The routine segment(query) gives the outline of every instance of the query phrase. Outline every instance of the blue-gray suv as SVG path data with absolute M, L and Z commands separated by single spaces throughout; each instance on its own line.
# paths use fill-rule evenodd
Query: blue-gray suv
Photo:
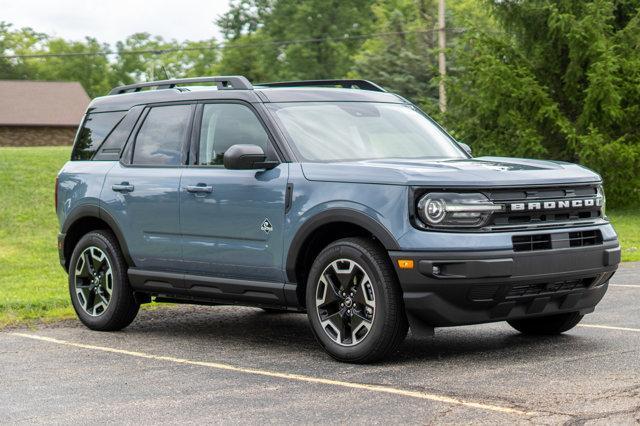
M 68 271 L 71 300 L 80 320 L 93 330 L 118 330 L 132 322 L 141 304 L 151 302 L 252 305 L 270 311 L 306 311 L 317 341 L 336 360 L 369 363 L 391 355 L 411 328 L 416 335 L 432 335 L 434 327 L 502 321 L 527 334 L 558 334 L 573 328 L 602 298 L 621 258 L 616 234 L 605 214 L 605 199 L 600 176 L 581 166 L 562 162 L 490 157 L 472 158 L 469 147 L 457 141 L 409 101 L 365 80 L 333 80 L 282 82 L 253 85 L 241 75 L 158 81 L 118 87 L 91 102 L 76 137 L 71 159 L 59 173 L 56 185 L 56 207 L 61 229 L 58 240 L 61 265 Z

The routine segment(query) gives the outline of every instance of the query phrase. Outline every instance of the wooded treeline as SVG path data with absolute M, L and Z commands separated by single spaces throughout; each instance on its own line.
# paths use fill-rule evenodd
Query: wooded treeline
M 92 97 L 102 95 L 115 85 L 154 78 L 221 74 L 243 74 L 254 82 L 279 80 L 353 77 L 369 79 L 410 99 L 447 127 L 455 137 L 471 145 L 476 155 L 522 156 L 578 162 L 601 173 L 606 181 L 608 200 L 618 206 L 640 206 L 640 0 L 447 0 L 447 112 L 441 113 L 438 108 L 437 29 L 437 0 L 232 0 L 230 10 L 216 20 L 224 39 L 179 42 L 143 33 L 132 35 L 112 47 L 90 37 L 82 41 L 61 40 L 27 28 L 19 29 L 0 23 L 0 51 L 5 55 L 62 54 L 92 52 L 96 55 L 35 58 L 0 58 L 0 79 L 15 78 L 80 81 Z

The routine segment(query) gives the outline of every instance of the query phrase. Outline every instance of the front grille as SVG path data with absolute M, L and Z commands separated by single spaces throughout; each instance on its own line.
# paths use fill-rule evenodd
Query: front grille
M 602 217 L 600 206 L 578 207 L 550 209 L 542 209 L 531 211 L 507 211 L 494 214 L 484 229 L 496 230 L 505 229 L 522 229 L 569 226 L 576 224 L 585 224 L 594 223 Z M 593 185 L 583 185 L 585 186 L 541 188 L 503 189 L 488 190 L 483 192 L 494 202 L 503 204 L 540 202 L 560 200 L 569 201 L 579 199 L 593 198 L 598 195 L 597 186 Z
M 494 216 L 489 226 L 496 230 L 503 228 L 509 228 L 513 229 L 522 228 L 535 228 L 560 226 L 567 224 L 590 222 L 594 222 L 601 217 L 599 211 L 577 211 L 566 213 L 552 213 L 530 212 L 526 214 L 504 213 L 499 213 Z
M 534 296 L 558 293 L 587 288 L 591 285 L 594 280 L 592 277 L 588 279 L 583 279 L 564 281 L 549 283 L 523 284 L 515 284 L 511 287 L 506 296 L 506 299 L 511 299 L 529 296 Z

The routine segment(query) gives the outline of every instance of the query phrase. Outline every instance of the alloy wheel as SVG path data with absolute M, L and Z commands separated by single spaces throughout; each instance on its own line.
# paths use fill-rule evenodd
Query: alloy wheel
M 316 292 L 316 310 L 322 327 L 327 336 L 336 343 L 343 346 L 353 346 L 361 342 L 370 332 L 376 313 L 375 295 L 372 283 L 364 269 L 355 261 L 348 259 L 339 259 L 330 263 L 324 270 L 319 279 Z
M 111 265 L 107 256 L 99 247 L 91 246 L 85 249 L 78 258 L 75 269 L 74 278 L 74 282 L 75 292 L 77 300 L 84 311 L 91 316 L 99 316 L 104 313 L 109 305 L 111 299 L 113 287 L 113 275 Z

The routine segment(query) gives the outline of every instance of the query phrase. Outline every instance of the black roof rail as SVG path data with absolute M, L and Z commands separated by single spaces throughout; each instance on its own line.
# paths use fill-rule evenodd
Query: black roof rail
M 256 86 L 271 87 L 308 87 L 312 86 L 319 87 L 334 87 L 353 88 L 372 91 L 382 92 L 386 92 L 386 90 L 380 86 L 368 80 L 354 79 L 329 79 L 327 80 L 311 80 L 295 81 L 275 82 L 255 84 Z
M 114 88 L 108 93 L 111 95 L 122 94 L 132 92 L 139 92 L 142 88 L 149 87 L 154 87 L 157 89 L 168 89 L 173 88 L 180 84 L 209 83 L 217 83 L 218 90 L 226 90 L 230 89 L 243 90 L 252 90 L 254 86 L 243 76 L 217 76 L 213 77 L 204 77 L 186 78 L 165 80 L 153 81 L 120 86 Z

